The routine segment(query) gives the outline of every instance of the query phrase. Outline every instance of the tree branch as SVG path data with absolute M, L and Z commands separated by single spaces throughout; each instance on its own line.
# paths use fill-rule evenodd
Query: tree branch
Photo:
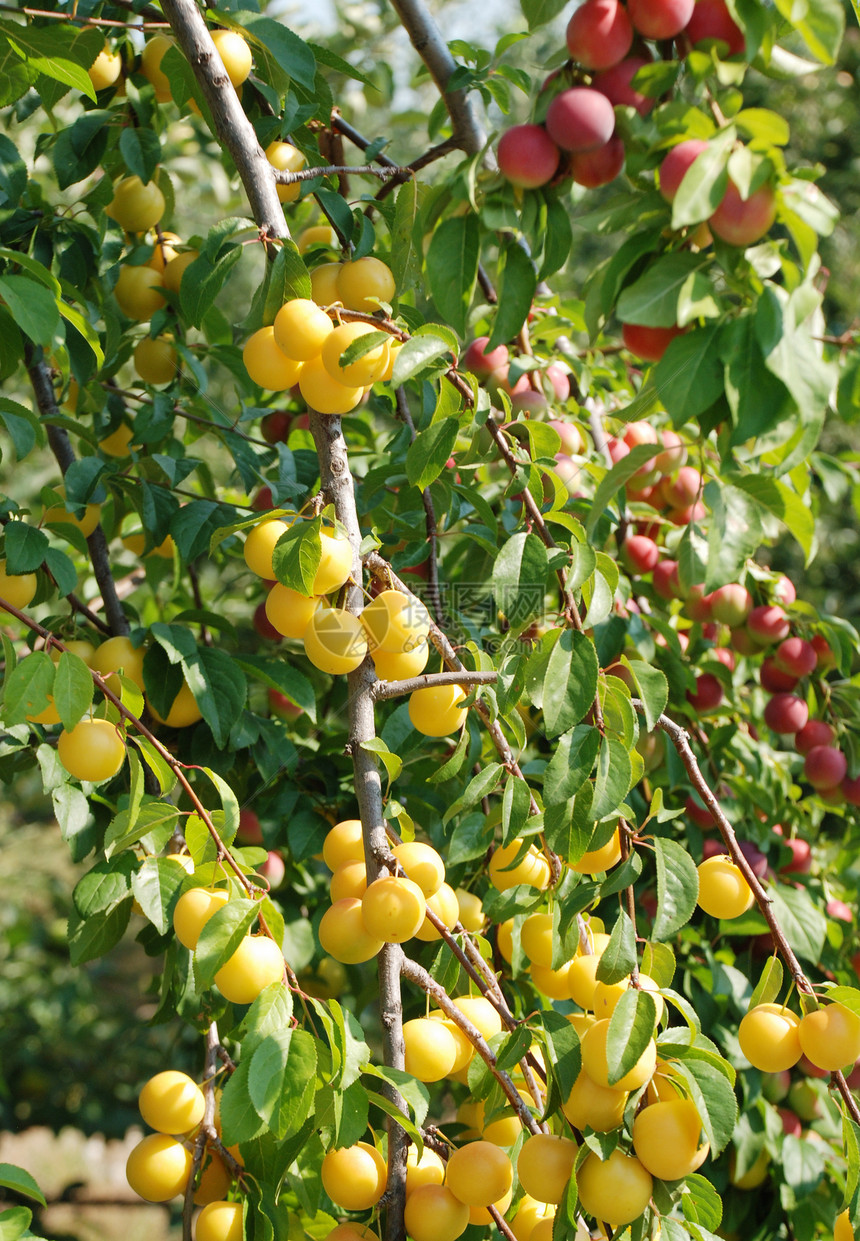
M 387 181 L 400 175 L 401 171 L 400 167 L 390 168 L 386 166 L 380 167 L 370 164 L 362 166 L 342 165 L 330 165 L 303 169 L 295 171 L 271 169 L 276 183 L 287 185 L 295 183 L 313 180 L 319 177 L 326 177 L 344 175 L 371 175 L 383 180 Z
M 184 1194 L 182 1214 L 182 1241 L 192 1241 L 192 1219 L 194 1208 L 194 1196 L 210 1132 L 214 1131 L 215 1109 L 215 1078 L 218 1071 L 218 1053 L 220 1042 L 216 1023 L 212 1022 L 206 1031 L 206 1052 L 204 1070 L 203 1090 L 205 1105 L 204 1115 L 194 1142 L 192 1168 Z
M 232 158 L 243 184 L 254 217 L 261 230 L 270 238 L 285 238 L 290 236 L 278 194 L 272 167 L 258 141 L 253 126 L 244 111 L 224 67 L 199 8 L 193 0 L 163 0 L 162 8 L 171 25 L 176 41 L 191 66 L 213 118 L 217 138 Z
M 470 685 L 493 684 L 498 680 L 498 673 L 494 671 L 482 672 L 461 672 L 452 672 L 433 674 L 423 674 L 402 681 L 377 681 L 372 688 L 372 695 L 375 700 L 382 701 L 409 694 L 420 689 L 448 685 Z

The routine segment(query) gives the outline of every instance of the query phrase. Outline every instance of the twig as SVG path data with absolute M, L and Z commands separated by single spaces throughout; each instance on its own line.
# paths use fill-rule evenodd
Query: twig
M 199 576 L 196 566 L 193 562 L 189 561 L 187 567 L 189 579 L 196 608 L 201 611 L 205 609 L 200 589 Z M 212 646 L 212 637 L 206 625 L 201 620 L 200 625 L 200 637 L 204 644 L 208 646 Z
M 312 168 L 307 168 L 295 171 L 271 169 L 276 183 L 284 185 L 313 180 L 320 177 L 328 177 L 352 174 L 359 175 L 370 175 L 375 176 L 382 180 L 390 180 L 400 174 L 401 168 L 378 167 L 370 164 L 361 166 L 343 165 L 330 165 Z
M 506 1239 L 506 1241 L 517 1241 L 516 1237 L 509 1224 L 504 1219 L 496 1207 L 491 1204 L 487 1209 L 497 1229 Z
M 73 13 L 42 10 L 28 7 L 19 8 L 13 5 L 0 4 L 0 11 L 31 17 L 48 18 L 76 24 L 100 27 L 118 27 L 129 30 L 129 23 L 116 19 L 96 18 L 79 16 Z M 162 20 L 149 20 L 134 26 L 134 30 L 159 29 L 169 28 L 169 23 Z M 148 12 L 158 15 L 156 10 L 152 9 Z
M 423 674 L 405 680 L 395 681 L 377 681 L 373 686 L 372 695 L 375 700 L 382 701 L 409 694 L 420 689 L 449 685 L 479 685 L 496 683 L 499 674 L 494 671 L 480 672 L 463 671 L 432 674 Z
M 220 1044 L 216 1022 L 212 1022 L 206 1031 L 206 1052 L 204 1070 L 204 1079 L 202 1087 L 205 1104 L 204 1115 L 194 1143 L 191 1172 L 185 1189 L 182 1214 L 182 1241 L 192 1241 L 192 1221 L 196 1185 L 202 1164 L 210 1131 L 214 1130 L 215 1108 L 215 1078 L 218 1071 L 218 1055 Z

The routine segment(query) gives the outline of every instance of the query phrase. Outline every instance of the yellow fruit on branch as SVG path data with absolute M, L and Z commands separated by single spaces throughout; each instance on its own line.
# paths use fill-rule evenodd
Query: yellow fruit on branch
M 133 233 L 145 232 L 160 222 L 166 208 L 164 196 L 154 180 L 144 184 L 139 176 L 133 175 L 120 180 L 115 186 L 113 198 L 105 209 L 105 213 L 113 219 L 127 232 Z

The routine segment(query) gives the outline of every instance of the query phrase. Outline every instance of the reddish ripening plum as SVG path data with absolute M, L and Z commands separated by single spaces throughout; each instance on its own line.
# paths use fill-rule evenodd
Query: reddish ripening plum
M 674 477 L 664 478 L 661 487 L 663 497 L 668 507 L 676 509 L 683 509 L 695 503 L 700 493 L 702 486 L 702 477 L 700 472 L 692 466 L 683 466 Z
M 709 146 L 706 141 L 698 139 L 689 139 L 678 144 L 671 149 L 662 162 L 659 172 L 659 187 L 661 195 L 669 202 L 673 201 L 686 173 L 698 157 Z
M 779 1107 L 777 1110 L 782 1124 L 784 1135 L 791 1136 L 800 1137 L 802 1133 L 802 1124 L 801 1120 L 796 1113 L 787 1108 Z
M 847 773 L 847 761 L 843 752 L 839 748 L 828 746 L 817 746 L 809 750 L 805 757 L 804 770 L 805 779 L 817 790 L 826 790 L 833 789 L 840 785 Z
M 779 868 L 781 873 L 809 873 L 812 863 L 812 851 L 808 842 L 799 838 L 784 839 L 783 844 L 790 852 L 791 856 L 787 862 Z
M 663 448 L 654 460 L 654 468 L 661 474 L 671 473 L 681 468 L 686 461 L 687 451 L 686 445 L 679 434 L 668 429 L 662 432 L 661 440 Z
M 806 702 L 801 698 L 791 693 L 777 693 L 770 698 L 764 710 L 764 721 L 773 731 L 785 735 L 793 735 L 806 725 L 808 718 L 808 708 Z
M 612 105 L 605 95 L 588 87 L 574 87 L 558 94 L 550 105 L 546 117 L 546 129 L 551 139 L 563 150 L 576 153 L 593 151 L 605 145 L 613 135 L 615 124 L 615 115 Z
M 256 511 L 267 511 L 275 507 L 271 489 L 267 486 L 263 486 L 255 497 L 252 503 L 252 509 Z
M 712 652 L 714 657 L 731 671 L 735 671 L 736 663 L 735 654 L 731 649 L 723 647 L 715 647 Z
M 744 200 L 735 184 L 729 180 L 726 192 L 719 206 L 707 222 L 712 233 L 733 246 L 746 246 L 754 244 L 763 238 L 774 224 L 777 209 L 775 189 L 768 183 L 762 185 Z
M 772 592 L 774 600 L 782 605 L 787 606 L 796 601 L 797 596 L 795 587 L 791 580 L 782 574 L 777 580 L 773 587 Z
M 782 608 L 775 605 L 760 605 L 752 610 L 746 622 L 747 630 L 754 640 L 761 646 L 781 641 L 788 636 L 790 629 L 788 617 Z
M 273 411 L 265 416 L 261 421 L 260 428 L 263 439 L 269 444 L 286 443 L 288 438 L 293 416 L 283 411 Z
M 656 363 L 661 359 L 672 340 L 683 333 L 684 329 L 677 327 L 653 327 L 644 325 L 622 324 L 622 337 L 625 347 L 632 353 L 643 360 Z
M 571 377 L 569 372 L 559 363 L 550 363 L 544 373 L 546 378 L 550 383 L 557 401 L 566 401 L 570 396 L 571 392 L 570 385 Z
M 629 454 L 630 450 L 627 444 L 622 440 L 611 436 L 606 442 L 607 451 L 613 464 L 615 464 L 624 457 Z
M 269 641 L 278 642 L 282 641 L 282 635 L 271 623 L 266 612 L 265 602 L 261 602 L 256 608 L 253 617 L 253 626 L 257 633 L 263 638 Z
M 723 690 L 721 682 L 713 673 L 703 673 L 696 677 L 696 686 L 695 691 L 688 691 L 686 696 L 689 704 L 697 714 L 702 714 L 712 711 L 719 707 L 723 699 Z
M 671 559 L 664 559 L 655 568 L 653 578 L 654 591 L 662 598 L 669 601 L 679 597 L 678 570 L 678 562 Z
M 684 32 L 691 45 L 696 46 L 704 44 L 721 43 L 727 46 L 729 55 L 741 54 L 745 48 L 745 41 L 743 33 L 734 21 L 724 0 L 697 0 L 691 17 Z
M 294 720 L 303 714 L 303 708 L 293 703 L 284 693 L 271 687 L 268 691 L 268 702 L 272 714 L 284 719 Z M 401 574 L 410 570 L 400 569 Z
M 660 554 L 658 546 L 652 539 L 642 535 L 634 534 L 627 537 L 622 546 L 622 554 L 625 562 L 630 570 L 639 574 L 644 574 L 652 572 L 658 563 Z
M 626 426 L 623 436 L 624 441 L 630 449 L 643 444 L 650 444 L 657 445 L 659 441 L 657 431 L 647 422 L 639 420 L 630 423 Z
M 670 509 L 667 515 L 669 520 L 676 526 L 681 526 L 700 521 L 706 516 L 707 510 L 703 503 L 698 502 L 685 508 L 677 509 Z
M 691 620 L 704 624 L 712 620 L 712 597 L 706 590 L 703 583 L 698 583 L 689 587 L 683 596 L 684 603 L 683 611 Z
M 712 596 L 712 613 L 714 620 L 731 628 L 735 628 L 745 622 L 753 607 L 753 599 L 746 587 L 739 583 L 728 583 L 716 589 Z
M 498 162 L 501 173 L 512 184 L 526 188 L 535 188 L 546 184 L 554 177 L 559 161 L 559 149 L 542 125 L 524 124 L 508 129 L 502 136 L 498 145 Z
M 798 678 L 784 672 L 776 663 L 773 657 L 768 657 L 763 662 L 760 671 L 760 682 L 763 689 L 772 694 L 793 691 L 797 684 Z
M 860 776 L 850 778 L 846 776 L 841 783 L 841 788 L 845 801 L 854 806 L 860 806 Z
M 832 649 L 826 639 L 821 635 L 814 635 L 811 641 L 812 645 L 816 652 L 817 658 L 817 668 L 822 672 L 828 669 L 835 667 L 836 662 L 836 658 Z
M 571 154 L 568 165 L 569 171 L 573 181 L 586 188 L 593 189 L 610 183 L 622 172 L 625 163 L 626 151 L 623 140 L 614 134 L 606 144 L 591 151 Z
M 509 352 L 506 345 L 499 345 L 487 354 L 486 347 L 489 342 L 489 336 L 481 336 L 472 341 L 463 354 L 461 361 L 461 368 L 473 374 L 480 379 L 486 379 L 495 371 L 501 368 L 506 367 L 509 361 Z
M 738 847 L 756 876 L 761 879 L 766 876 L 768 869 L 768 861 L 766 855 L 759 850 L 751 841 L 738 841 Z M 714 839 L 707 839 L 703 845 L 703 859 L 706 860 L 712 856 L 728 854 L 728 848 L 722 840 Z
M 830 747 L 834 741 L 836 736 L 835 729 L 824 720 L 812 719 L 795 734 L 795 748 L 798 753 L 805 755 L 813 748 L 817 746 Z
M 633 27 L 620 0 L 587 0 L 573 14 L 567 26 L 566 39 L 571 57 L 586 68 L 598 70 L 608 68 L 622 60 L 630 49 L 633 39 Z
M 237 832 L 237 838 L 241 844 L 256 845 L 262 844 L 263 840 L 262 830 L 258 817 L 254 811 L 246 807 L 240 810 L 239 817 L 239 824 Z
M 785 672 L 798 678 L 809 675 L 815 670 L 817 663 L 817 654 L 812 644 L 798 637 L 789 637 L 778 646 L 774 654 L 774 659 L 777 665 Z
M 631 106 L 642 116 L 646 115 L 655 107 L 656 100 L 643 94 L 630 84 L 640 69 L 651 62 L 650 57 L 635 56 L 627 58 L 616 65 L 595 75 L 592 82 L 593 88 L 604 94 L 613 105 Z
M 827 902 L 825 909 L 826 914 L 831 918 L 848 922 L 852 922 L 854 917 L 854 913 L 851 907 L 845 902 L 839 899 L 833 898 Z
M 268 881 L 270 888 L 276 888 L 281 884 L 285 876 L 286 867 L 283 859 L 280 854 L 274 851 L 268 851 L 267 858 L 257 869 L 257 873 Z
M 582 454 L 585 449 L 585 442 L 578 426 L 574 423 L 558 420 L 551 420 L 546 424 L 557 432 L 560 438 L 563 453 L 573 456 Z
M 696 0 L 628 0 L 628 14 L 636 31 L 647 39 L 660 40 L 671 38 L 680 33 L 688 24 L 693 14 Z
M 707 830 L 715 825 L 716 820 L 711 811 L 704 806 L 691 794 L 685 799 L 685 812 L 692 821 L 703 830 Z

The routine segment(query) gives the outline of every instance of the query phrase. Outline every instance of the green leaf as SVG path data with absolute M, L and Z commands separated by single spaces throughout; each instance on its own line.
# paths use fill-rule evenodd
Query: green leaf
M 182 661 L 184 677 L 206 722 L 212 731 L 216 744 L 221 748 L 225 748 L 231 731 L 244 706 L 247 693 L 247 681 L 230 654 L 216 648 L 203 646 L 198 649 L 194 658 Z
M 399 775 L 403 766 L 403 762 L 399 755 L 393 753 L 380 737 L 374 737 L 361 742 L 361 748 L 367 752 L 377 755 L 385 767 L 389 781 L 395 780 Z
M 492 577 L 493 594 L 498 607 L 513 628 L 518 628 L 543 610 L 545 597 L 548 568 L 546 547 L 536 534 L 519 532 L 510 537 L 500 549 L 493 568 Z
M 313 593 L 313 584 L 321 560 L 320 517 L 309 521 L 300 521 L 293 524 L 278 540 L 272 558 L 276 579 L 284 585 L 307 597 Z
M 286 302 L 298 298 L 309 299 L 311 295 L 310 275 L 295 243 L 288 239 L 280 244 L 273 262 L 267 267 L 266 278 L 266 293 L 263 310 L 263 325 L 271 325 L 277 313 Z
M 598 981 L 610 984 L 619 982 L 628 977 L 637 965 L 636 936 L 635 928 L 626 912 L 621 910 L 610 935 L 609 942 L 601 955 L 596 975 Z
M 707 147 L 697 158 L 684 176 L 672 205 L 672 227 L 676 229 L 708 219 L 720 204 L 725 193 L 727 182 L 726 166 L 736 141 L 736 132 L 733 127 L 729 126 L 710 140 Z
M 621 742 L 614 738 L 603 737 L 598 751 L 592 810 L 593 818 L 597 820 L 604 818 L 617 809 L 629 790 L 632 773 L 631 761 L 628 750 Z
M 426 270 L 430 295 L 441 317 L 462 336 L 466 331 L 468 311 L 471 303 L 477 276 L 480 248 L 480 227 L 477 215 L 471 212 L 465 215 L 449 217 L 441 222 L 434 232 L 427 251 Z
M 522 778 L 510 773 L 505 782 L 502 801 L 502 845 L 507 845 L 520 834 L 530 814 L 531 792 L 527 782 Z
M 526 19 L 530 32 L 552 20 L 566 7 L 563 0 L 520 0 L 520 5 L 523 15 Z
M 38 441 L 44 444 L 45 434 L 38 419 L 30 409 L 6 397 L 0 397 L 0 420 L 4 424 L 13 444 L 16 456 L 19 461 L 26 457 Z
M 657 941 L 669 940 L 689 921 L 696 907 L 699 887 L 697 869 L 686 849 L 672 838 L 654 837 L 653 842 L 657 874 L 657 911 L 652 932 L 653 938 Z
M 212 985 L 216 972 L 234 952 L 259 914 L 259 903 L 248 899 L 231 897 L 229 901 L 218 909 L 204 925 L 194 953 L 194 975 L 199 989 L 203 990 Z
M 440 336 L 429 334 L 414 336 L 399 349 L 396 356 L 391 383 L 395 387 L 403 385 L 445 354 L 451 352 L 450 343 Z
M 455 802 L 446 809 L 442 819 L 443 824 L 447 824 L 455 815 L 477 803 L 482 797 L 487 796 L 494 790 L 504 769 L 500 763 L 490 763 L 473 777 L 463 793 Z
M 292 995 L 282 980 L 267 986 L 253 1002 L 241 1023 L 240 1034 L 244 1058 L 251 1056 L 258 1045 L 268 1036 L 288 1027 L 292 1018 L 293 1010 Z
M 566 732 L 581 721 L 593 704 L 598 685 L 598 663 L 596 650 L 592 641 L 579 631 L 564 629 L 550 652 L 543 689 L 543 713 L 545 730 L 548 737 L 552 738 Z
M 754 990 L 749 1005 L 749 1010 L 760 1004 L 766 1004 L 774 1002 L 777 998 L 781 990 L 783 979 L 783 968 L 779 956 L 775 954 L 766 961 L 759 981 Z
M 544 832 L 547 844 L 567 862 L 573 864 L 579 861 L 587 849 L 593 833 L 594 823 L 591 816 L 592 786 L 586 782 L 576 796 L 557 804 L 547 804 L 544 816 Z
M 163 847 L 172 834 L 179 812 L 170 803 L 158 798 L 152 797 L 143 801 L 138 810 L 127 809 L 120 811 L 110 823 L 105 838 L 105 851 L 108 858 L 114 853 L 129 847 L 145 837 L 151 837 L 156 843 L 157 848 Z
M 795 492 L 779 479 L 757 474 L 731 476 L 732 486 L 743 491 L 774 516 L 778 518 L 795 538 L 803 550 L 808 564 L 811 557 L 815 532 L 814 515 L 809 505 Z
M 450 457 L 459 432 L 459 419 L 451 417 L 432 423 L 417 435 L 407 452 L 406 459 L 406 473 L 410 484 L 422 490 L 429 486 L 443 471 Z
M 312 1035 L 303 1030 L 286 1028 L 269 1034 L 260 1042 L 252 1056 L 248 1076 L 248 1094 L 260 1119 L 266 1122 L 279 1140 L 283 1140 L 288 1134 L 297 1132 L 308 1116 L 312 1101 L 317 1058 L 316 1045 Z
M 675 1071 L 687 1084 L 691 1098 L 702 1120 L 702 1125 L 711 1147 L 712 1157 L 716 1157 L 725 1147 L 731 1138 L 738 1115 L 738 1104 L 732 1085 L 720 1071 L 706 1060 L 691 1057 L 679 1059 L 675 1064 Z
M 243 248 L 237 244 L 224 253 L 214 265 L 204 254 L 195 259 L 184 271 L 180 287 L 180 302 L 183 315 L 192 326 L 200 328 L 233 267 L 242 258 Z
M 69 950 L 71 964 L 76 967 L 104 955 L 120 941 L 128 925 L 132 902 L 129 896 L 127 899 L 107 910 L 83 919 L 75 912 L 69 917 Z
M 775 0 L 776 7 L 783 17 L 793 25 L 813 55 L 824 64 L 834 64 L 844 34 L 845 22 L 844 6 L 837 0 L 816 0 L 799 6 L 789 0 Z
M 676 428 L 697 417 L 715 403 L 723 393 L 724 387 L 723 369 L 714 347 L 718 328 L 705 326 L 673 339 L 654 371 L 654 378 L 659 396 Z
M 34 572 L 41 567 L 50 545 L 45 533 L 23 521 L 9 521 L 5 527 L 5 548 L 6 572 L 14 575 Z
M 86 69 L 95 58 L 94 44 L 99 51 L 102 43 L 98 31 L 81 32 L 69 26 L 60 26 L 55 23 L 47 28 L 1 21 L 0 32 L 23 54 L 29 70 L 82 93 L 95 103 L 95 91 Z
M 652 1040 L 655 1032 L 657 1013 L 655 1000 L 651 993 L 630 987 L 621 996 L 611 1016 L 606 1037 L 606 1049 L 609 1085 L 613 1085 L 634 1067 Z
M 40 714 L 47 706 L 54 682 L 55 666 L 46 651 L 37 651 L 23 658 L 6 679 L 4 690 L 4 718 L 7 726 L 23 723 L 29 715 Z
M 162 158 L 160 141 L 156 133 L 150 129 L 127 126 L 121 130 L 119 143 L 120 151 L 130 172 L 138 176 L 145 185 L 151 181 Z
M 18 1238 L 31 1238 L 35 1235 L 30 1231 L 29 1225 L 32 1221 L 33 1213 L 29 1208 L 22 1206 L 16 1206 L 0 1211 L 0 1241 L 18 1241 Z
M 490 350 L 516 336 L 525 322 L 530 311 L 537 287 L 537 277 L 533 262 L 522 246 L 516 240 L 508 239 L 501 246 L 500 263 L 501 272 L 498 285 L 498 307 L 486 349 Z
M 561 1099 L 566 1101 L 581 1069 L 581 1054 L 579 1037 L 567 1018 L 552 1010 L 548 1010 L 539 1014 L 538 1019 L 547 1051 L 546 1063 L 557 1083 Z
M 0 275 L 0 296 L 4 299 L 13 315 L 16 323 L 34 343 L 49 347 L 60 325 L 60 317 L 56 298 L 49 290 L 27 275 Z
M 229 1145 L 249 1141 L 265 1131 L 267 1125 L 260 1118 L 250 1097 L 248 1081 L 250 1068 L 253 1061 L 253 1055 L 242 1059 L 236 1071 L 229 1076 L 221 1096 L 219 1112 L 222 1131 L 222 1140 Z
M 684 1177 L 681 1201 L 681 1208 L 685 1218 L 692 1223 L 698 1224 L 712 1232 L 718 1228 L 722 1219 L 722 1200 L 713 1185 L 702 1174 L 694 1173 Z
M 61 654 L 56 669 L 53 690 L 54 703 L 64 728 L 69 732 L 82 719 L 89 709 L 93 700 L 94 686 L 89 666 L 79 656 L 67 651 Z
M 757 504 L 745 491 L 728 486 L 723 487 L 715 479 L 705 486 L 704 500 L 712 515 L 708 530 L 708 559 L 705 587 L 709 591 L 728 583 L 737 581 L 748 559 L 754 555 L 764 538 Z
M 4 135 L 0 135 L 0 189 L 6 197 L 8 205 L 17 205 L 26 187 L 28 178 L 26 163 L 15 146 L 9 138 Z
M 47 1205 L 45 1198 L 37 1183 L 29 1172 L 12 1164 L 6 1163 L 0 1163 L 0 1186 L 37 1201 L 43 1207 Z
M 635 685 L 636 694 L 642 701 L 647 732 L 652 732 L 660 715 L 664 712 L 668 702 L 669 687 L 665 674 L 644 661 L 644 660 L 627 660 L 625 665 L 629 670 Z
M 675 327 L 678 322 L 678 303 L 681 292 L 690 276 L 704 267 L 706 262 L 701 255 L 685 251 L 664 255 L 651 264 L 643 275 L 621 293 L 616 308 L 617 317 L 624 323 L 664 327 Z
M 596 526 L 619 491 L 633 476 L 640 467 L 653 460 L 660 448 L 653 444 L 641 444 L 635 446 L 629 453 L 612 466 L 601 480 L 595 492 L 589 511 L 586 526 L 586 532 L 589 539 L 593 536 Z
M 816 904 L 808 890 L 785 885 L 771 885 L 768 890 L 773 912 L 793 950 L 805 961 L 816 964 L 820 961 L 827 935 L 827 919 Z
M 309 91 L 314 91 L 316 80 L 316 61 L 311 48 L 288 27 L 281 22 L 250 12 L 241 10 L 229 12 L 228 24 L 241 27 L 249 37 L 254 53 L 255 60 L 263 80 L 271 81 L 281 95 L 291 79 Z

